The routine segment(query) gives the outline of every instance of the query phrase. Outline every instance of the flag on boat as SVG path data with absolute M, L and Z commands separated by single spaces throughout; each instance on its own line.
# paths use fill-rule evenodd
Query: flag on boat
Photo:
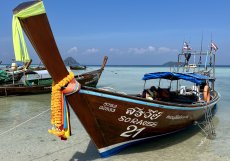
M 211 45 L 211 51 L 213 49 L 215 51 L 219 50 L 218 49 L 217 45 L 216 44 L 212 42 Z
M 192 49 L 187 42 L 184 42 L 183 49 L 183 51 L 191 50 Z

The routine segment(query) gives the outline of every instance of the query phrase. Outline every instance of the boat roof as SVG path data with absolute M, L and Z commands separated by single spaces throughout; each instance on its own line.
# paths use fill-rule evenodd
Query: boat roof
M 168 72 L 157 72 L 153 73 L 149 73 L 145 74 L 143 78 L 142 79 L 142 80 L 159 79 L 177 80 L 179 80 L 180 79 L 192 82 L 200 85 L 201 84 L 206 82 L 206 80 L 210 80 L 208 81 L 214 80 L 214 79 L 204 75 L 197 73 L 184 73 Z

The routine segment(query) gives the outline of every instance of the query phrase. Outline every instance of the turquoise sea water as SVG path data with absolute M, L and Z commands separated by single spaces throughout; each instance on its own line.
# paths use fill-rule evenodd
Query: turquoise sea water
M 20 96 L 0 97 L 0 136 L 2 140 L 0 143 L 0 160 L 101 160 L 96 149 L 85 131 L 73 113 L 71 113 L 73 137 L 65 142 L 61 141 L 53 136 L 47 133 L 47 130 L 50 126 L 49 120 L 50 115 L 48 110 L 50 106 L 50 94 L 41 94 L 43 95 Z M 127 149 L 117 155 L 111 157 L 103 160 L 203 160 L 214 160 L 230 160 L 230 107 L 230 94 L 229 90 L 230 84 L 230 67 L 218 67 L 216 70 L 216 90 L 220 92 L 221 96 L 221 100 L 218 104 L 217 112 L 214 118 L 214 123 L 217 135 L 214 140 L 207 140 L 198 128 L 194 128 L 172 135 L 158 139 L 139 145 L 134 146 Z M 141 79 L 145 73 L 163 71 L 168 71 L 170 68 L 162 67 L 106 67 L 98 84 L 98 88 L 103 88 L 108 87 L 117 92 L 134 93 L 141 93 L 144 83 Z M 99 68 L 95 66 L 91 66 L 86 70 L 90 71 Z M 85 71 L 80 71 L 80 73 Z

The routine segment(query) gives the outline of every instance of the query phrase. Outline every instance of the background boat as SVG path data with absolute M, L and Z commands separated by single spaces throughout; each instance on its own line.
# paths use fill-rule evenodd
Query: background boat
M 12 79 L 8 80 L 7 83 L 0 85 L 0 96 L 17 95 L 34 94 L 38 94 L 47 93 L 51 92 L 51 88 L 53 80 L 52 79 L 49 74 L 47 70 L 43 70 L 33 71 L 29 70 L 21 73 L 20 77 L 13 82 Z M 87 72 L 80 74 L 76 74 L 75 77 L 83 86 L 96 87 L 97 84 L 100 78 L 109 57 L 105 56 L 102 63 L 101 67 L 99 69 Z
M 70 66 L 70 69 L 73 70 L 84 70 L 88 67 L 84 66 Z
M 29 67 L 32 61 L 32 60 L 30 61 L 25 63 L 23 66 L 19 67 L 18 67 L 16 63 L 14 61 L 11 65 L 11 67 L 5 68 L 0 70 L 0 86 L 4 85 L 8 85 L 16 83 L 17 84 L 18 80 L 19 82 Z

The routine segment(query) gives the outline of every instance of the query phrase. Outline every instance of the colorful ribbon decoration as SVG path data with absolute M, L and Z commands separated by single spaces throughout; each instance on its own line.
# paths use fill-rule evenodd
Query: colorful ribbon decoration
M 41 2 L 37 2 L 29 7 L 13 15 L 12 24 L 13 45 L 14 47 L 15 57 L 16 61 L 21 61 L 26 62 L 30 61 L 30 59 L 26 45 L 26 44 L 22 30 L 21 23 L 20 25 L 19 19 L 24 19 L 33 16 L 39 15 L 45 13 L 45 9 L 42 0 Z
M 66 140 L 71 134 L 70 116 L 68 103 L 65 97 L 79 91 L 81 87 L 81 85 L 75 80 L 74 75 L 71 71 L 70 74 L 58 83 L 56 85 L 52 86 L 52 90 L 51 107 L 51 123 L 53 126 L 53 128 L 47 131 L 50 133 L 55 135 L 59 137 L 63 140 Z M 65 87 L 65 88 L 63 91 L 62 88 Z M 64 86 L 68 85 L 67 86 L 67 87 Z

